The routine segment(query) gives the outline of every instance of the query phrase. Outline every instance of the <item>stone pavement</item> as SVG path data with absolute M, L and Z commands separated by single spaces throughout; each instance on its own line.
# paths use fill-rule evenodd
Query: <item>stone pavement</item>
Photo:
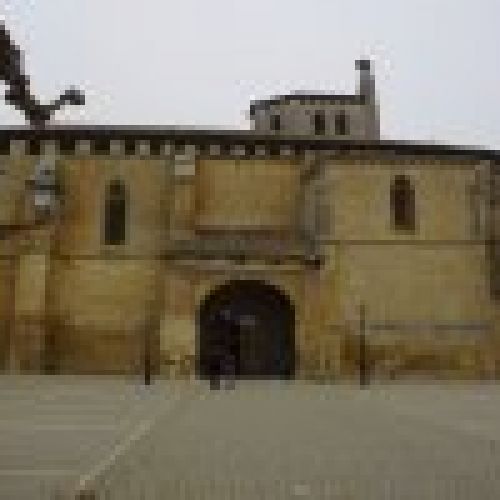
M 363 390 L 347 385 L 324 386 L 301 383 L 281 384 L 277 382 L 237 382 L 235 390 L 210 391 L 205 383 L 179 384 L 159 381 L 142 399 L 136 396 L 137 386 L 104 381 L 98 384 L 52 391 L 60 405 L 52 408 L 52 416 L 43 411 L 22 417 L 21 422 L 32 422 L 32 434 L 16 434 L 14 414 L 21 414 L 22 404 L 16 403 L 0 421 L 0 438 L 9 437 L 10 449 L 0 450 L 1 470 L 11 472 L 11 484 L 19 484 L 19 469 L 29 466 L 45 473 L 48 484 L 57 470 L 74 470 L 77 456 L 68 451 L 77 444 L 82 446 L 80 456 L 88 460 L 79 470 L 82 474 L 65 478 L 66 494 L 78 492 L 96 493 L 95 498 L 125 499 L 316 499 L 500 499 L 500 385 L 375 385 Z M 46 425 L 68 423 L 71 419 L 83 428 L 72 433 L 61 428 L 55 439 Z M 114 427 L 122 439 L 117 446 L 110 446 L 111 439 L 103 434 Z M 92 453 L 84 445 L 90 439 L 105 454 Z M 2 380 L 0 391 L 3 409 L 9 391 Z M 26 452 L 30 436 L 36 445 L 30 460 Z M 20 494 L 1 498 L 43 498 Z M 65 452 L 73 461 L 59 463 Z M 84 415 L 85 401 L 93 403 Z M 104 456 L 93 465 L 89 459 Z M 9 462 L 9 451 L 15 455 Z
M 374 387 L 364 391 L 342 386 L 321 387 L 296 384 L 285 389 L 271 385 L 240 383 L 235 391 L 206 394 L 191 405 L 183 418 L 159 427 L 150 454 L 143 453 L 141 467 L 158 480 L 143 483 L 144 498 L 249 499 L 335 498 L 342 499 L 500 499 L 500 387 L 424 387 L 412 386 Z M 126 490 L 112 498 L 125 498 Z
M 147 432 L 159 415 L 167 414 L 182 407 L 182 402 L 188 400 L 192 391 L 183 383 L 157 384 L 148 388 L 142 385 L 140 380 L 112 378 L 80 377 L 19 376 L 1 375 L 0 380 L 0 500 L 33 499 L 49 499 L 71 497 L 70 493 L 88 475 L 96 474 L 118 452 L 126 452 L 132 439 L 137 439 Z

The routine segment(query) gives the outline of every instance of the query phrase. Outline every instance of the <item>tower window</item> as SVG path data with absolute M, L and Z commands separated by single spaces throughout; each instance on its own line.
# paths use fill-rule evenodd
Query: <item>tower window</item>
M 127 209 L 127 195 L 125 187 L 122 181 L 114 180 L 109 183 L 106 191 L 104 223 L 104 239 L 106 245 L 117 245 L 124 244 L 126 239 Z
M 415 231 L 415 191 L 409 178 L 404 175 L 396 175 L 393 180 L 391 187 L 391 202 L 392 224 L 394 229 L 398 230 Z
M 275 114 L 270 116 L 270 126 L 271 130 L 276 131 L 280 131 L 281 129 L 281 118 L 279 114 Z
M 348 135 L 349 133 L 349 127 L 348 118 L 345 112 L 341 111 L 342 112 L 338 112 L 335 116 L 335 134 L 338 135 Z
M 320 135 L 324 135 L 326 131 L 326 125 L 325 116 L 323 112 L 319 111 L 314 114 L 314 130 L 315 134 Z

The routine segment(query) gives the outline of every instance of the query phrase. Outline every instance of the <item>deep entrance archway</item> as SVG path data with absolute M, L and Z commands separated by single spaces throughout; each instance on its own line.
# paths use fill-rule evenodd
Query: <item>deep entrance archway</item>
M 226 359 L 234 359 L 234 371 L 237 378 L 266 379 L 277 378 L 287 379 L 293 377 L 295 364 L 295 341 L 294 337 L 295 321 L 294 309 L 288 297 L 276 287 L 261 281 L 253 280 L 239 280 L 228 282 L 215 290 L 203 301 L 199 308 L 197 322 L 197 348 L 198 374 L 202 379 L 220 375 Z

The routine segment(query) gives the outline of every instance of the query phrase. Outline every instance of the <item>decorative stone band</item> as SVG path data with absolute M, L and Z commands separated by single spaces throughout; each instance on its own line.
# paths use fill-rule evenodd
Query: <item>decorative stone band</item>
M 265 156 L 267 152 L 265 146 L 261 145 L 257 145 L 255 148 L 255 154 L 258 158 L 259 156 L 261 157 Z
M 27 150 L 27 141 L 21 140 L 12 140 L 11 139 L 10 144 L 9 152 L 11 156 L 21 156 L 26 154 Z
M 113 139 L 107 140 L 104 145 L 102 140 L 97 141 L 89 139 L 84 139 L 72 141 L 71 144 L 64 144 L 60 141 L 54 140 L 37 142 L 33 141 L 13 139 L 9 143 L 8 155 L 12 156 L 35 155 L 49 155 L 53 156 L 64 155 L 92 155 L 99 154 L 123 156 L 138 156 L 142 157 L 151 156 L 170 156 L 174 150 L 175 144 L 169 141 L 156 142 L 153 148 L 150 141 L 146 140 L 128 141 Z M 197 153 L 198 149 L 196 146 L 191 146 L 191 150 Z M 182 149 L 190 149 L 183 145 Z
M 161 144 L 159 148 L 159 152 L 160 156 L 170 157 L 172 154 L 174 150 L 174 144 L 170 142 L 165 142 Z M 150 146 L 150 154 L 152 154 L 151 147 L 151 143 Z
M 57 141 L 45 141 L 41 143 L 40 149 L 40 153 L 41 155 L 49 158 L 53 158 L 58 155 L 59 151 L 59 146 Z
M 123 141 L 119 140 L 111 140 L 109 144 L 109 153 L 112 155 L 120 156 L 125 154 L 125 144 Z
M 245 156 L 247 153 L 245 145 L 235 144 L 231 149 L 231 153 L 233 156 L 240 157 Z
M 246 259 L 250 259 L 254 258 L 275 261 L 282 259 L 303 260 L 308 257 L 307 247 L 303 241 L 299 240 L 293 240 L 284 242 L 270 238 L 259 238 L 254 234 L 252 238 L 245 238 L 231 237 L 228 235 L 224 238 L 205 238 L 193 240 L 179 240 L 171 242 L 167 251 L 167 255 L 173 258 L 184 258 L 188 257 L 201 259 L 205 258 L 214 259 L 218 258 L 227 259 L 237 258 Z
M 471 332 L 475 331 L 480 332 L 490 331 L 493 327 L 493 323 L 488 321 L 444 321 L 440 322 L 428 321 L 411 321 L 407 322 L 401 321 L 381 322 L 371 321 L 366 323 L 366 329 L 375 331 L 380 330 L 402 330 L 413 331 L 417 330 L 438 331 L 458 331 Z
M 140 156 L 149 156 L 150 154 L 150 143 L 151 142 L 142 140 L 137 142 L 136 146 L 136 154 Z
M 141 139 L 134 140 L 104 139 L 97 140 L 81 139 L 64 144 L 60 141 L 46 141 L 10 140 L 8 154 L 16 156 L 28 154 L 33 155 L 44 155 L 49 151 L 53 155 L 93 155 L 97 154 L 115 156 L 137 156 L 141 157 L 154 156 L 171 156 L 174 152 L 176 156 L 196 156 L 201 154 L 214 157 L 227 156 L 236 158 L 253 157 L 264 157 L 270 155 L 278 155 L 284 157 L 294 156 L 296 150 L 290 146 L 272 147 L 260 144 L 255 145 L 249 144 L 237 144 L 227 147 L 222 143 L 192 144 L 177 143 L 173 141 L 153 141 Z
M 195 155 L 191 154 L 184 154 L 180 155 L 175 155 L 174 160 L 174 175 L 178 178 L 186 179 L 189 178 L 193 178 L 196 172 L 196 162 Z
M 92 152 L 92 142 L 89 140 L 81 140 L 76 142 L 75 147 L 75 153 L 77 154 L 86 155 L 90 155 Z
M 486 321 L 445 321 L 439 322 L 419 320 L 413 321 L 365 321 L 365 329 L 368 331 L 387 331 L 408 332 L 429 331 L 438 332 L 487 332 L 492 331 L 494 326 L 492 322 Z
M 212 156 L 220 156 L 221 154 L 221 148 L 220 144 L 211 144 L 209 147 L 209 155 Z
M 384 140 L 380 141 L 352 141 L 337 139 L 318 138 L 311 136 L 276 136 L 257 134 L 253 131 L 232 131 L 161 129 L 107 127 L 85 128 L 60 127 L 55 129 L 48 128 L 40 130 L 22 129 L 0 129 L 0 154 L 19 154 L 22 150 L 31 155 L 40 155 L 45 148 L 45 143 L 50 142 L 54 144 L 56 154 L 66 155 L 79 154 L 99 154 L 103 155 L 118 154 L 145 156 L 169 156 L 173 153 L 184 154 L 185 150 L 194 155 L 245 157 L 276 156 L 286 157 L 322 152 L 329 155 L 349 155 L 354 156 L 374 151 L 388 155 L 399 154 L 411 157 L 411 162 L 415 161 L 414 155 L 432 156 L 439 155 L 476 158 L 479 163 L 492 161 L 498 165 L 499 155 L 498 151 L 485 150 L 435 144 L 422 144 L 410 142 Z

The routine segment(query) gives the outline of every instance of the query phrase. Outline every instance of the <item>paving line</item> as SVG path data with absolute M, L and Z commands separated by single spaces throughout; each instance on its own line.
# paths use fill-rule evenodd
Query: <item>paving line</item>
M 124 426 L 126 425 L 118 421 L 115 425 L 95 425 L 61 424 L 42 424 L 44 423 L 34 424 L 15 422 L 0 422 L 0 430 L 12 430 L 17 431 L 21 430 L 32 431 L 32 430 L 39 431 L 112 431 Z
M 44 476 L 54 476 L 59 477 L 63 475 L 71 475 L 75 472 L 67 469 L 13 469 L 11 470 L 0 470 L 0 477 L 9 477 Z
M 131 433 L 125 438 L 117 443 L 110 453 L 106 456 L 94 467 L 87 473 L 80 476 L 76 488 L 72 491 L 76 498 L 83 493 L 92 492 L 98 478 L 103 477 L 108 470 L 114 465 L 119 457 L 124 455 L 137 442 L 151 431 L 152 427 L 156 423 L 163 417 L 167 417 L 177 415 L 180 411 L 185 409 L 196 400 L 196 396 L 200 394 L 200 389 L 192 387 L 193 394 L 181 402 L 185 404 L 176 405 L 174 408 L 164 408 L 151 418 L 143 419 Z
M 431 415 L 416 408 L 411 405 L 400 405 L 395 402 L 391 402 L 388 406 L 387 401 L 383 402 L 378 400 L 382 407 L 389 409 L 394 415 L 402 417 L 421 423 L 429 425 L 437 429 L 441 429 L 456 435 L 457 434 L 463 437 L 475 439 L 489 445 L 491 449 L 500 448 L 500 436 L 484 430 L 481 426 L 470 422 L 456 422 L 444 421 L 437 419 Z

